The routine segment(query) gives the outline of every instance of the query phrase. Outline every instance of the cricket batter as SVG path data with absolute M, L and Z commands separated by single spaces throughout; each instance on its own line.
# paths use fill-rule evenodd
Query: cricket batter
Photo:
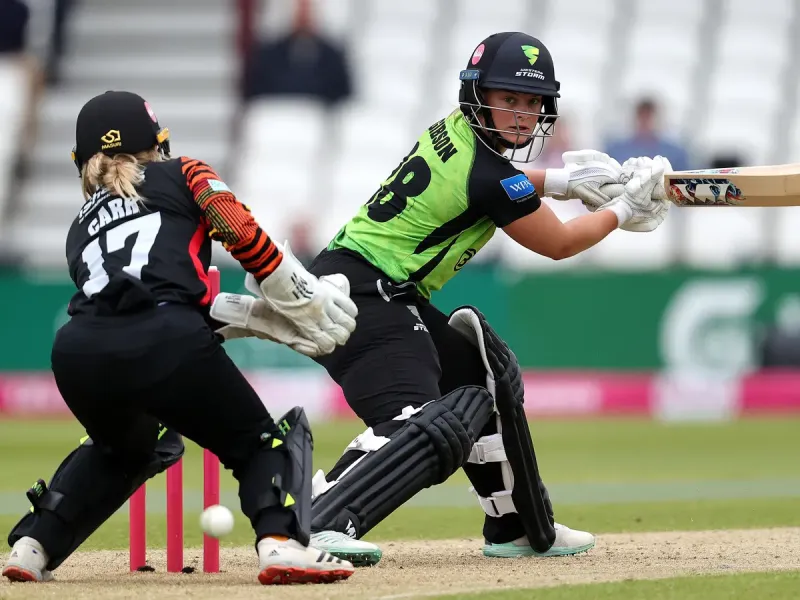
M 460 108 L 430 127 L 356 215 L 345 225 L 309 268 L 317 276 L 343 272 L 351 283 L 351 296 L 359 308 L 358 327 L 345 345 L 316 359 L 342 388 L 348 404 L 369 428 L 352 442 L 331 471 L 314 477 L 312 516 L 312 544 L 361 566 L 379 561 L 381 549 L 359 539 L 419 491 L 442 482 L 463 466 L 485 515 L 483 553 L 489 557 L 573 555 L 591 549 L 595 536 L 557 524 L 546 487 L 541 478 L 523 407 L 524 392 L 517 358 L 476 309 L 467 305 L 446 316 L 430 303 L 431 295 L 454 277 L 500 228 L 521 246 L 557 261 L 593 247 L 618 227 L 640 231 L 654 230 L 664 219 L 668 204 L 650 197 L 668 164 L 662 157 L 634 159 L 623 165 L 596 151 L 567 152 L 564 169 L 518 170 L 512 163 L 532 162 L 557 123 L 559 87 L 550 53 L 541 41 L 521 32 L 493 34 L 477 46 L 461 74 Z M 593 212 L 562 224 L 538 194 L 562 200 L 580 198 Z M 602 184 L 624 184 L 624 193 L 611 199 L 602 192 Z

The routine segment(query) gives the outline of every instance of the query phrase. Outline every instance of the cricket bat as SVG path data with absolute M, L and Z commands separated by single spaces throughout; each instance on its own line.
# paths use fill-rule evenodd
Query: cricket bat
M 653 197 L 662 197 L 679 206 L 729 206 L 752 207 L 777 207 L 800 206 L 800 163 L 779 165 L 669 172 L 664 174 L 663 192 L 660 185 L 654 190 Z M 601 192 L 613 197 L 621 194 L 624 190 L 621 184 L 602 185 Z

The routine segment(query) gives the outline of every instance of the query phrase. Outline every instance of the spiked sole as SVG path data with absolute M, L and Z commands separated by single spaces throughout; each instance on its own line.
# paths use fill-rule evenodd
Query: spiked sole
M 40 580 L 35 573 L 17 566 L 8 566 L 2 571 L 2 575 L 13 582 L 36 582 Z
M 328 553 L 340 559 L 348 561 L 355 567 L 367 567 L 376 565 L 382 559 L 382 550 L 361 552 L 347 551 L 337 551 L 337 550 L 327 548 Z
M 264 585 L 280 585 L 314 583 L 331 583 L 349 578 L 354 572 L 346 569 L 322 570 L 294 567 L 270 566 L 262 570 L 259 574 L 258 578 L 260 583 Z

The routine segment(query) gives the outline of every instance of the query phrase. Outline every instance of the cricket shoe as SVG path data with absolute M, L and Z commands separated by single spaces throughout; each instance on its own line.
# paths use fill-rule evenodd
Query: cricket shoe
M 260 565 L 259 581 L 264 585 L 282 585 L 298 583 L 330 583 L 349 578 L 354 572 L 353 565 L 326 552 L 312 547 L 307 547 L 294 540 L 282 537 L 266 537 L 258 542 L 257 547 Z
M 511 542 L 499 544 L 485 543 L 483 550 L 484 556 L 498 558 L 508 558 L 534 556 L 541 557 L 564 556 L 577 554 L 588 551 L 595 546 L 595 537 L 590 533 L 571 529 L 558 523 L 554 523 L 556 538 L 551 548 L 545 552 L 541 553 L 534 551 L 530 545 L 526 535 Z
M 356 567 L 373 566 L 381 560 L 382 551 L 377 545 L 353 538 L 347 534 L 336 531 L 330 530 L 312 533 L 310 545 L 325 551 L 341 559 L 349 561 Z
M 14 545 L 10 556 L 2 572 L 2 576 L 6 577 L 13 582 L 47 582 L 53 580 L 53 574 L 45 568 L 49 559 L 47 555 L 39 542 L 32 537 L 21 537 Z

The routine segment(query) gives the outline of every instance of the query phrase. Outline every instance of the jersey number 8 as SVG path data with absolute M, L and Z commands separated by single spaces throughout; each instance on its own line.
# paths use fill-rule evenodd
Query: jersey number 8
M 375 193 L 368 203 L 368 216 L 375 222 L 387 222 L 405 210 L 409 197 L 416 197 L 423 193 L 431 183 L 431 169 L 422 156 L 412 156 L 417 150 L 420 142 L 417 142 L 410 153 L 392 173 L 389 178 L 387 184 L 383 185 L 379 191 Z M 391 197 L 388 201 L 384 201 L 390 193 Z

